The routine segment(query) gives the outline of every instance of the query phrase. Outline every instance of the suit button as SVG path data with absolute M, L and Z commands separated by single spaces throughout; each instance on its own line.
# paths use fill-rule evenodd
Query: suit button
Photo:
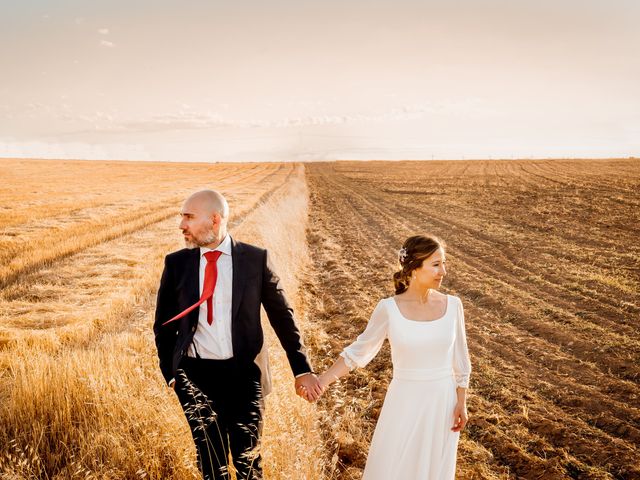
M 196 330 L 196 326 L 193 326 L 191 330 L 193 332 L 197 331 Z

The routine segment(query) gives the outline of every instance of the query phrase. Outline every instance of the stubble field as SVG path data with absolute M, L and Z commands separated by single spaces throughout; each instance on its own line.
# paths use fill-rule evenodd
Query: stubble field
M 304 171 L 300 165 L 286 164 L 214 165 L 2 160 L 0 168 L 0 479 L 196 479 L 197 473 L 193 443 L 179 403 L 159 373 L 152 329 L 155 296 L 165 254 L 183 247 L 178 226 L 181 202 L 191 193 L 202 188 L 217 188 L 224 192 L 232 206 L 231 232 L 244 240 L 263 245 L 274 251 L 277 245 L 288 244 L 272 257 L 288 290 L 297 292 L 297 272 L 301 272 L 299 253 L 304 251 L 307 201 Z M 266 403 L 272 415 L 267 419 L 264 440 L 267 474 L 316 478 L 321 475 L 320 442 L 312 408 L 294 395 L 292 374 L 286 369 L 284 355 L 273 348 L 272 369 L 280 377 Z M 300 450 L 289 450 L 291 442 L 301 446 Z
M 232 235 L 268 247 L 294 304 L 317 370 L 323 369 L 362 330 L 377 299 L 392 294 L 390 278 L 397 266 L 395 254 L 406 236 L 431 231 L 447 241 L 449 271 L 442 290 L 460 296 L 464 302 L 473 370 L 469 400 L 471 422 L 461 438 L 458 479 L 640 479 L 640 227 L 640 165 L 637 160 L 583 161 L 353 162 L 294 164 L 196 165 L 2 160 L 0 170 L 0 479 L 126 478 L 195 479 L 194 451 L 181 409 L 159 375 L 151 330 L 155 293 L 165 253 L 181 248 L 176 216 L 183 198 L 199 188 L 219 188 L 232 206 Z M 351 373 L 312 407 L 293 395 L 291 371 L 271 334 L 274 392 L 268 397 L 264 441 L 267 479 L 358 479 L 392 370 L 387 346 L 367 368 Z

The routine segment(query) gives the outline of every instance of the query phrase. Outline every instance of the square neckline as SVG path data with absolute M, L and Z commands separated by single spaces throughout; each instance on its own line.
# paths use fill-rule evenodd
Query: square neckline
M 391 300 L 399 314 L 403 319 L 410 322 L 427 324 L 431 323 L 436 322 L 443 319 L 448 315 L 449 309 L 450 295 L 446 294 L 446 306 L 445 311 L 442 316 L 432 320 L 416 320 L 408 318 L 401 311 L 399 306 L 396 301 L 395 296 L 390 297 Z

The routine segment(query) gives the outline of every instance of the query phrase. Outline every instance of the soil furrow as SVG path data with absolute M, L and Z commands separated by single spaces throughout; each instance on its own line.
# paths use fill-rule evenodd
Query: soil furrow
M 511 303 L 518 304 L 519 309 L 507 308 L 504 316 L 518 323 L 531 333 L 544 337 L 547 341 L 551 341 L 559 348 L 571 347 L 574 360 L 591 361 L 595 358 L 599 359 L 598 366 L 602 371 L 608 373 L 611 368 L 624 379 L 637 379 L 640 369 L 629 362 L 629 358 L 617 358 L 611 354 L 613 349 L 602 350 L 600 343 L 588 339 L 599 339 L 604 332 L 602 327 L 591 324 L 585 325 L 583 321 L 560 308 L 552 302 L 558 303 L 557 297 L 550 297 L 549 303 L 542 301 L 538 292 L 533 291 L 534 285 L 523 282 L 521 290 L 512 285 L 520 283 L 516 276 L 504 279 L 505 270 L 497 270 L 478 260 L 479 255 L 461 255 L 457 249 L 451 248 L 450 252 L 465 262 L 467 266 L 477 269 L 477 273 L 490 279 L 492 286 L 497 290 L 494 295 L 499 292 L 503 294 L 500 298 L 509 298 Z M 368 218 L 377 218 L 383 215 L 387 217 L 389 223 L 397 223 L 393 231 L 400 227 L 404 227 L 408 234 L 416 230 L 416 226 L 425 228 L 419 224 L 411 227 L 383 208 L 388 202 L 372 202 L 369 195 L 361 195 L 352 190 L 349 197 L 359 199 L 361 203 L 350 207 L 361 214 L 363 207 L 377 210 Z M 637 358 L 640 347 L 623 336 L 617 334 L 611 334 L 612 345 L 626 345 L 625 352 Z M 447 232 L 449 225 L 444 222 L 434 232 Z M 335 189 L 345 188 L 339 181 L 326 188 Z M 492 248 L 488 240 L 480 251 Z M 547 321 L 542 324 L 536 320 L 547 316 Z M 434 216 L 429 216 L 429 224 L 434 224 Z M 488 297 L 487 293 L 481 293 L 482 296 Z M 409 206 L 404 210 L 412 210 Z M 429 229 L 433 230 L 433 226 L 429 225 Z M 464 246 L 469 247 L 469 241 Z
M 428 209 L 423 206 L 424 198 L 437 194 L 438 188 L 418 180 L 430 177 L 416 166 L 413 177 L 406 174 L 413 166 L 407 161 L 400 166 L 369 164 L 359 170 L 355 164 L 311 165 L 307 170 L 311 193 L 313 225 L 309 233 L 312 257 L 320 278 L 308 285 L 318 298 L 314 308 L 328 335 L 324 350 L 333 356 L 362 330 L 376 299 L 389 294 L 390 276 L 395 267 L 394 254 L 403 238 L 416 231 L 455 232 L 456 244 L 449 249 L 453 267 L 446 285 L 467 302 L 469 341 L 475 369 L 470 407 L 474 419 L 462 441 L 458 475 L 462 478 L 487 478 L 504 474 L 510 478 L 635 478 L 640 475 L 637 446 L 640 433 L 639 389 L 633 363 L 637 323 L 627 310 L 608 300 L 597 283 L 593 286 L 599 295 L 588 300 L 583 293 L 563 290 L 560 275 L 552 279 L 557 285 L 522 276 L 527 269 L 538 273 L 544 266 L 531 260 L 523 264 L 523 250 L 504 239 L 506 250 L 497 261 L 478 255 L 502 239 L 491 235 L 476 239 L 477 219 L 471 209 L 457 210 L 454 229 L 445 216 L 430 213 L 446 211 L 447 204 L 464 205 L 487 185 L 503 200 L 495 206 L 508 212 L 510 191 L 495 184 L 510 181 L 510 176 L 523 175 L 519 168 L 474 167 L 476 178 L 459 178 L 460 188 L 453 188 Z M 385 347 L 364 372 L 356 372 L 343 384 L 345 394 L 354 398 L 347 406 L 339 397 L 326 407 L 346 418 L 352 415 L 375 422 L 391 372 L 388 353 Z M 343 468 L 338 478 L 356 478 L 366 455 L 367 441 L 354 435 L 353 427 L 343 422 L 340 431 L 330 434 Z M 581 310 L 604 313 L 608 317 L 589 325 L 571 313 L 573 304 L 582 301 Z M 434 193 L 412 197 L 413 203 L 404 199 L 407 191 L 434 190 Z M 469 176 L 471 167 L 455 165 L 448 173 L 464 170 Z M 578 265 L 591 261 L 589 255 L 571 260 Z M 483 458 L 485 470 L 479 469 L 472 459 Z M 499 231 L 498 216 L 487 220 Z M 621 293 L 614 284 L 605 291 Z M 588 195 L 590 190 L 581 187 L 579 195 Z M 490 178 L 477 178 L 483 169 Z M 357 171 L 343 176 L 344 169 Z M 525 190 L 535 187 L 519 183 Z

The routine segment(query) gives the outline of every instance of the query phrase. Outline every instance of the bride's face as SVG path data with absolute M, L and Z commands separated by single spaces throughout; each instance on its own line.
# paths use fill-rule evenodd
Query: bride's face
M 439 248 L 430 256 L 423 260 L 421 267 L 414 270 L 411 277 L 411 283 L 415 282 L 417 287 L 437 289 L 439 288 L 446 273 L 445 263 L 446 265 L 445 253 L 443 249 Z

